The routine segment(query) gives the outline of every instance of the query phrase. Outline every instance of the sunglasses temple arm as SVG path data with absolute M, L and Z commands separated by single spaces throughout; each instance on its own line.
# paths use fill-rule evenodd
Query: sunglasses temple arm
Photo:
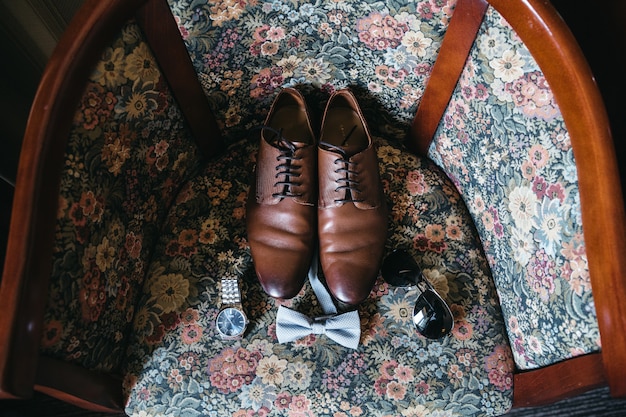
M 447 307 L 447 302 L 441 296 L 434 288 L 432 285 L 426 278 L 421 270 L 416 270 L 407 269 L 399 271 L 399 275 L 405 276 L 407 281 L 413 283 L 417 288 L 420 292 L 419 296 L 425 292 L 425 291 L 420 288 L 420 283 L 423 283 L 428 287 L 426 288 L 430 290 L 443 300 Z
M 418 271 L 416 279 L 411 280 L 418 288 L 422 293 L 425 291 L 420 288 L 419 289 L 420 283 L 424 284 L 428 287 L 426 288 L 432 290 L 434 293 L 439 295 L 432 285 L 425 277 L 421 271 Z

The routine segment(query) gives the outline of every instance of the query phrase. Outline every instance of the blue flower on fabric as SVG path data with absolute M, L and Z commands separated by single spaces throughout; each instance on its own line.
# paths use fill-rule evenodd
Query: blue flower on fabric
M 401 46 L 395 49 L 389 49 L 384 53 L 385 64 L 397 70 L 403 69 L 409 72 L 416 68 L 419 63 L 418 57 L 416 55 L 410 54 L 406 47 Z
M 538 208 L 536 217 L 534 219 L 534 226 L 536 230 L 534 234 L 534 239 L 545 252 L 550 256 L 555 256 L 562 240 L 563 226 L 563 209 L 559 200 L 555 199 L 551 199 L 544 197 Z
M 243 385 L 239 397 L 242 401 L 241 406 L 243 408 L 252 408 L 255 412 L 264 407 L 271 409 L 276 396 L 275 388 L 273 385 L 269 385 L 262 382 L 261 378 L 256 377 L 250 385 Z

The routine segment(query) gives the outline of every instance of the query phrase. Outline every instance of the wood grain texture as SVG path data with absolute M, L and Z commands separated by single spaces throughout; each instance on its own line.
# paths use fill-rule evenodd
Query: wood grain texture
M 108 1 L 88 0 L 73 19 L 49 60 L 33 102 L 24 137 L 17 175 L 15 192 L 0 294 L 2 313 L 0 317 L 0 398 L 29 397 L 33 391 L 42 326 L 43 313 L 47 298 L 58 196 L 59 184 L 65 148 L 73 115 L 86 83 L 89 72 L 106 44 L 132 14 L 146 0 L 114 0 Z
M 571 139 L 577 166 L 586 247 L 595 304 L 602 343 L 602 363 L 606 379 L 614 396 L 626 396 L 626 379 L 623 374 L 626 367 L 626 272 L 626 220 L 616 159 L 608 119 L 603 101 L 587 62 L 570 30 L 557 12 L 547 0 L 489 0 L 490 4 L 508 21 L 527 47 L 543 72 L 550 86 L 561 111 Z M 570 366 L 576 371 L 576 362 L 572 361 Z M 584 379 L 582 372 L 579 378 Z

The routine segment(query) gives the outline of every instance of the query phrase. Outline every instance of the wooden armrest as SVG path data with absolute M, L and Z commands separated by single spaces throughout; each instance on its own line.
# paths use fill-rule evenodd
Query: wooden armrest
M 0 317 L 0 397 L 28 397 L 32 395 L 35 377 L 44 308 L 46 304 L 57 207 L 59 183 L 66 143 L 75 109 L 83 91 L 89 73 L 105 45 L 145 0 L 87 0 L 73 19 L 49 60 L 34 100 L 26 128 L 19 164 L 4 268 L 0 292 L 0 303 L 2 310 Z
M 217 122 L 208 104 L 207 98 L 203 90 L 173 16 L 166 0 L 150 0 L 136 12 L 137 22 L 142 29 L 150 47 L 154 54 L 162 72 L 167 80 L 173 95 L 181 109 L 197 144 L 205 157 L 210 158 L 219 153 L 224 147 Z
M 576 158 L 586 247 L 595 305 L 602 342 L 602 357 L 605 376 L 613 396 L 626 396 L 626 379 L 623 375 L 626 368 L 626 276 L 626 219 L 617 163 L 606 110 L 590 69 L 572 33 L 550 3 L 544 0 L 511 1 L 507 0 L 489 0 L 490 4 L 509 22 L 525 44 L 542 70 L 559 106 L 569 133 Z

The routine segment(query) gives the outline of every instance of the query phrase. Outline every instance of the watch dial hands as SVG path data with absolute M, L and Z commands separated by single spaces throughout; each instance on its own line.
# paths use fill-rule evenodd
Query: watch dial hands
M 236 336 L 244 332 L 245 326 L 245 319 L 241 313 L 237 310 L 232 308 L 227 308 L 220 312 L 217 320 L 218 330 L 223 334 L 227 336 Z
M 234 324 L 232 318 L 234 318 L 234 313 L 231 311 L 227 311 L 225 315 L 225 317 L 229 324 L 231 328 L 232 328 L 236 327 L 235 322 Z
M 241 303 L 241 289 L 237 278 L 229 278 L 223 277 L 220 282 L 221 302 L 221 309 L 218 314 L 216 320 L 216 326 L 219 333 L 224 339 L 239 339 L 245 332 L 248 322 Z

